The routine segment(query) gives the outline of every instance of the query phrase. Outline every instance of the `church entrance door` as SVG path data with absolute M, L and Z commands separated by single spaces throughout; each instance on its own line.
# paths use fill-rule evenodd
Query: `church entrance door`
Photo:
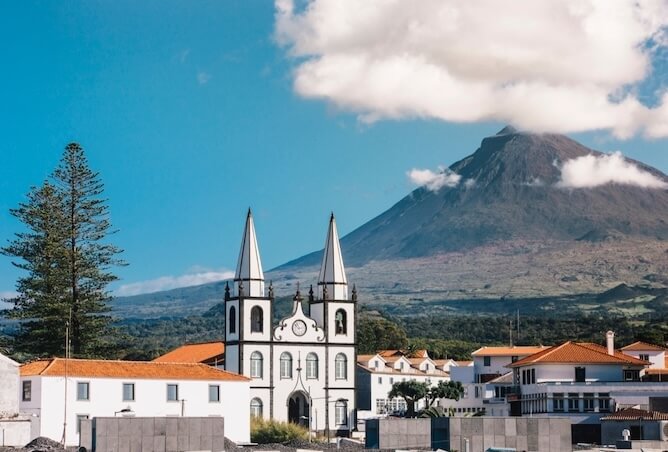
M 302 391 L 297 391 L 292 393 L 288 400 L 288 418 L 289 422 L 299 424 L 308 428 L 309 412 L 308 396 Z

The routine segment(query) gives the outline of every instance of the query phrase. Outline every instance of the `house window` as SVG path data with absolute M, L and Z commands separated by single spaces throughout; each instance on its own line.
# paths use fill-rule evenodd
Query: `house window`
M 598 394 L 599 400 L 599 412 L 609 412 L 610 410 L 610 397 L 609 393 L 600 393 Z
M 517 361 L 518 360 L 518 356 L 516 355 L 511 357 L 511 362 L 513 362 L 513 363 Z
M 336 311 L 335 318 L 335 334 L 340 335 L 345 335 L 347 331 L 347 315 L 345 310 L 341 309 Z
M 624 370 L 624 381 L 640 381 L 640 379 L 639 370 Z
M 263 309 L 258 306 L 254 306 L 251 310 L 251 333 L 263 333 Z
M 594 394 L 592 393 L 584 393 L 583 406 L 584 411 L 587 412 L 593 412 L 595 403 L 594 402 Z
M 395 378 L 391 377 L 389 379 L 390 384 L 394 384 L 394 379 Z
M 575 367 L 575 382 L 585 382 L 586 380 L 586 372 L 585 367 Z
M 568 411 L 571 412 L 578 412 L 579 410 L 579 394 L 577 393 L 569 393 L 568 396 Z
M 491 357 L 489 356 L 484 356 L 483 359 L 483 365 L 486 367 L 490 367 L 491 365 Z
M 342 353 L 338 353 L 335 358 L 335 379 L 340 380 L 347 380 L 347 357 Z
M 378 360 L 377 359 L 374 363 L 374 365 L 375 369 L 379 369 L 380 368 L 380 364 Z
M 378 384 L 382 384 L 382 377 L 378 377 Z
M 167 384 L 167 401 L 178 401 L 178 384 Z
M 530 370 L 531 374 L 531 384 L 535 384 L 536 382 L 536 377 L 535 368 Z
M 253 351 L 251 355 L 251 378 L 263 378 L 263 357 L 261 353 L 257 351 Z
M 404 369 L 404 364 L 403 362 L 399 362 L 399 369 L 402 370 Z
M 229 333 L 232 334 L 236 334 L 236 310 L 235 306 L 231 306 L 229 310 L 229 319 L 228 323 L 229 325 Z
M 306 360 L 306 379 L 318 379 L 318 356 L 312 352 L 307 355 Z
M 81 421 L 85 419 L 89 419 L 89 415 L 85 414 L 77 414 L 76 417 L 76 432 L 78 435 L 81 431 Z
M 639 359 L 642 360 L 649 361 L 649 355 L 647 354 L 639 354 Z
M 556 412 L 563 412 L 564 410 L 564 404 L 563 393 L 554 393 L 553 396 L 553 411 Z
M 122 393 L 123 401 L 134 401 L 135 399 L 135 387 L 134 383 L 123 383 L 122 389 Z
M 22 382 L 22 401 L 26 402 L 31 401 L 31 380 L 27 380 Z
M 336 425 L 340 425 L 343 426 L 347 425 L 347 402 L 344 400 L 338 400 L 335 405 L 335 421 Z
M 89 386 L 89 382 L 78 382 L 77 385 L 77 400 L 82 401 L 86 401 L 90 400 Z
M 220 402 L 220 386 L 218 385 L 209 385 L 209 402 Z
M 644 436 L 643 426 L 639 425 L 630 425 L 631 440 L 641 440 L 645 437 Z
M 480 396 L 480 388 L 477 386 L 475 386 L 475 398 L 479 398 Z
M 287 352 L 283 352 L 280 356 L 280 379 L 292 379 L 292 358 L 291 354 Z
M 250 413 L 252 417 L 254 417 L 261 418 L 263 413 L 263 405 L 262 401 L 258 398 L 253 398 L 250 403 Z

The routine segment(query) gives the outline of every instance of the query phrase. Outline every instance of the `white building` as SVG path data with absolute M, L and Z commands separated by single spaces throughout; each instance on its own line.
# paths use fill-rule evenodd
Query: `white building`
M 621 351 L 628 355 L 650 362 L 650 364 L 641 374 L 641 378 L 645 381 L 663 381 L 668 382 L 668 359 L 665 348 L 657 345 L 645 343 L 646 342 L 638 341 L 621 348 Z
M 405 400 L 400 397 L 389 399 L 388 394 L 395 382 L 414 380 L 434 385 L 441 381 L 450 381 L 449 373 L 443 370 L 444 362 L 438 363 L 430 358 L 425 350 L 419 351 L 409 356 L 398 350 L 383 350 L 373 355 L 358 355 L 357 360 L 356 378 L 357 384 L 357 399 L 358 417 L 362 419 L 383 416 L 394 413 L 403 413 L 408 409 Z M 424 408 L 426 402 L 422 400 L 415 406 L 416 410 Z
M 334 215 L 331 216 L 318 281 L 317 295 L 311 289 L 305 304 L 299 291 L 295 295 L 291 315 L 279 321 L 277 325 L 272 324 L 274 297 L 272 285 L 265 292 L 265 283 L 252 215 L 249 209 L 245 225 L 233 289 L 226 287 L 225 302 L 226 321 L 225 332 L 225 365 L 228 370 L 251 377 L 250 411 L 252 415 L 304 424 L 317 431 L 333 432 L 338 435 L 349 435 L 355 426 L 356 292 L 354 286 L 350 298 Z
M 22 446 L 26 444 L 30 441 L 31 431 L 31 426 L 30 419 L 19 415 L 19 364 L 6 356 L 0 353 L 0 398 L 0 429 L 2 436 L 0 444 L 4 446 Z
M 641 372 L 651 363 L 628 355 L 614 348 L 614 334 L 608 331 L 606 347 L 591 343 L 566 342 L 530 356 L 509 365 L 513 370 L 514 383 L 519 389 L 511 401 L 511 411 L 513 415 L 541 417 L 558 416 L 569 416 L 573 425 L 573 442 L 600 442 L 600 418 L 611 411 L 631 407 L 648 410 L 653 398 L 668 398 L 668 383 L 640 381 Z
M 441 406 L 459 416 L 471 415 L 484 412 L 488 416 L 508 416 L 510 411 L 506 396 L 511 393 L 514 387 L 511 373 L 507 366 L 511 363 L 537 352 L 549 348 L 544 346 L 491 346 L 480 348 L 472 353 L 473 360 L 467 365 L 460 365 L 450 368 L 450 376 L 452 380 L 461 382 L 464 387 L 464 396 L 458 401 L 445 399 L 440 402 Z
M 61 442 L 65 429 L 67 445 L 79 445 L 79 422 L 82 418 L 105 417 L 121 415 L 143 417 L 185 416 L 189 417 L 222 416 L 225 420 L 225 435 L 236 442 L 250 442 L 249 407 L 250 391 L 248 378 L 200 363 L 167 363 L 70 359 L 53 358 L 48 360 L 37 361 L 21 366 L 20 412 L 37 417 L 38 429 L 33 436 L 45 436 Z

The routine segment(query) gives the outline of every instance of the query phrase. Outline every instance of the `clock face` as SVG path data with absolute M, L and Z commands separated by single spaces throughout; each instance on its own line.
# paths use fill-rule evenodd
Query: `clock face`
M 292 325 L 292 330 L 295 335 L 299 336 L 303 336 L 305 333 L 307 328 L 305 323 L 301 320 L 296 320 Z

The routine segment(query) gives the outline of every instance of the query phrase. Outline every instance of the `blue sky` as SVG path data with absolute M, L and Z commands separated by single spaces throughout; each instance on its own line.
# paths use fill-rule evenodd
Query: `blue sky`
M 253 207 L 265 270 L 323 246 L 329 212 L 336 213 L 340 234 L 345 234 L 377 215 L 414 189 L 406 175 L 410 169 L 446 166 L 474 151 L 482 138 L 499 130 L 506 122 L 499 115 L 460 124 L 431 114 L 379 115 L 376 121 L 361 117 L 371 107 L 356 109 L 330 95 L 295 90 L 293 83 L 301 64 L 310 56 L 293 51 L 297 44 L 275 42 L 275 5 L 268 1 L 223 1 L 7 2 L 0 17 L 0 56 L 5 63 L 0 76 L 0 129 L 3 139 L 0 170 L 0 242 L 5 243 L 22 227 L 8 213 L 22 201 L 31 186 L 41 184 L 57 163 L 66 144 L 75 140 L 84 146 L 92 168 L 101 173 L 117 233 L 112 241 L 125 250 L 123 257 L 130 265 L 118 270 L 121 284 L 234 269 L 246 208 Z M 589 146 L 606 151 L 616 150 L 668 172 L 668 140 L 662 136 L 644 139 L 640 133 L 621 141 L 609 129 L 569 134 Z M 0 259 L 0 293 L 12 291 L 18 272 L 3 255 Z M 661 67 L 648 79 L 659 82 L 667 76 Z

